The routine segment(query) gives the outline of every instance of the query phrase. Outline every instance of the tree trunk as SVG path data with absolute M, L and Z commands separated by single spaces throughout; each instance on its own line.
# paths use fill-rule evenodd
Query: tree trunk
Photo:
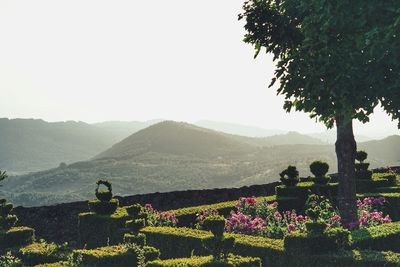
M 338 198 L 338 204 L 343 226 L 348 228 L 350 225 L 358 220 L 357 214 L 356 197 L 356 187 L 354 175 L 355 169 L 356 144 L 353 131 L 352 121 L 346 123 L 341 116 L 336 118 L 337 134 L 337 140 L 335 145 L 337 158 L 339 179 Z

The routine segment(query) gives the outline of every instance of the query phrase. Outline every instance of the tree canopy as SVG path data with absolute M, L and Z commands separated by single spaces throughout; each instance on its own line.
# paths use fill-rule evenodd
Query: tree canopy
M 275 76 L 270 86 L 279 80 L 278 94 L 286 96 L 284 107 L 288 112 L 293 109 L 306 112 L 324 122 L 328 127 L 332 127 L 337 117 L 342 117 L 345 122 L 355 119 L 365 122 L 379 103 L 395 119 L 399 119 L 400 86 L 399 65 L 399 23 L 400 2 L 395 0 L 383 1 L 347 0 L 336 1 L 322 0 L 252 0 L 246 2 L 240 18 L 245 20 L 245 42 L 255 45 L 257 55 L 263 47 L 269 53 L 273 53 L 277 64 Z

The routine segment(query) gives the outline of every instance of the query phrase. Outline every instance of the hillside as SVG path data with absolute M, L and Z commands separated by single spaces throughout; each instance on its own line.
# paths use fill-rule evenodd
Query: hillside
M 132 135 L 100 154 L 92 160 L 79 162 L 44 171 L 13 177 L 4 182 L 3 193 L 18 205 L 36 206 L 85 199 L 93 197 L 93 184 L 100 178 L 107 178 L 113 182 L 113 189 L 116 194 L 122 195 L 192 189 L 232 187 L 272 182 L 278 179 L 278 173 L 290 164 L 295 164 L 303 176 L 309 175 L 308 166 L 315 159 L 325 160 L 330 164 L 332 173 L 336 170 L 336 158 L 333 145 L 302 144 L 267 146 L 252 145 L 248 143 L 236 140 L 240 137 L 221 133 L 184 123 L 171 122 L 167 121 L 151 126 Z M 400 144 L 400 135 L 379 141 L 363 143 L 359 146 L 370 152 L 369 160 L 374 167 L 385 165 L 392 165 L 399 164 L 398 152 L 387 153 L 388 150 L 397 150 Z
M 87 160 L 119 140 L 112 133 L 108 133 L 94 126 L 81 122 L 72 122 L 74 121 L 51 123 L 42 120 L 26 119 L 0 119 L 0 169 L 6 169 L 10 174 L 15 173 L 24 173 L 57 167 L 62 162 L 70 163 L 82 160 Z
M 52 123 L 37 119 L 3 119 L 0 119 L 0 169 L 5 169 L 10 174 L 20 174 L 48 169 L 56 167 L 62 162 L 69 163 L 90 159 L 101 152 L 135 132 L 157 122 L 158 121 L 140 122 L 106 122 L 91 125 L 83 122 L 78 122 L 72 121 Z

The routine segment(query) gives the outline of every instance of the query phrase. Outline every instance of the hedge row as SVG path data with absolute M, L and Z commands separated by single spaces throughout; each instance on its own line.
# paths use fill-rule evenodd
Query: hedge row
M 283 240 L 278 240 L 259 237 L 236 234 L 227 234 L 236 238 L 236 245 L 232 252 L 238 255 L 254 257 L 260 257 L 264 266 L 273 267 L 289 266 L 294 267 L 303 267 L 308 265 L 333 267 L 334 266 L 370 267 L 387 266 L 400 266 L 400 254 L 387 252 L 369 251 L 362 251 L 356 250 L 318 255 L 311 255 L 302 253 L 288 252 L 284 250 Z M 141 231 L 147 235 L 148 244 L 159 248 L 163 258 L 180 258 L 189 257 L 192 255 L 206 255 L 207 253 L 202 246 L 202 240 L 211 236 L 210 232 L 185 228 L 157 227 L 147 227 Z
M 235 209 L 238 202 L 238 199 L 233 201 L 222 202 L 208 205 L 195 206 L 168 211 L 175 213 L 177 217 L 178 221 L 178 226 L 183 227 L 188 227 L 192 226 L 195 222 L 196 218 L 196 214 L 202 211 L 207 210 L 217 210 L 221 215 L 228 216 L 231 211 Z M 255 198 L 259 201 L 263 201 L 272 202 L 276 201 L 276 196 L 268 196 L 266 197 L 261 197 Z
M 69 253 L 67 250 L 54 243 L 37 242 L 29 245 L 20 249 L 19 252 L 20 257 L 24 263 L 30 266 L 33 265 L 48 263 L 53 263 L 65 260 L 67 260 Z
M 206 256 L 200 257 L 196 256 L 189 258 L 182 258 L 163 260 L 159 260 L 147 263 L 146 267 L 207 267 L 249 267 L 261 267 L 261 261 L 259 258 L 243 257 L 239 256 L 229 255 L 226 262 L 212 262 L 212 256 Z
M 73 255 L 74 259 L 79 259 L 80 257 L 82 265 L 87 265 L 95 267 L 111 266 L 126 267 L 133 267 L 137 266 L 138 255 L 134 251 L 128 250 L 125 246 L 120 245 L 116 246 L 101 247 L 96 249 L 88 250 L 83 249 L 81 250 L 74 250 Z
M 34 239 L 35 235 L 35 233 L 34 229 L 27 227 L 14 227 L 12 228 L 6 232 L 0 232 L 0 251 L 3 250 L 10 248 L 17 247 L 21 247 L 32 243 Z
M 352 232 L 353 247 L 363 249 L 369 249 L 382 251 L 386 251 L 391 250 L 391 251 L 400 252 L 400 222 L 394 222 L 396 223 L 385 224 L 373 227 L 362 229 L 357 230 Z

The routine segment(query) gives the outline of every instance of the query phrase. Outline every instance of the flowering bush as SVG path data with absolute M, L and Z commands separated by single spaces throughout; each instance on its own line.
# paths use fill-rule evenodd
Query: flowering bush
M 359 220 L 355 222 L 350 224 L 350 229 L 358 228 L 364 228 L 392 222 L 392 221 L 389 215 L 384 216 L 383 212 L 378 209 L 386 203 L 385 197 L 380 197 L 376 198 L 372 197 L 368 197 L 361 200 L 357 200 L 358 214 Z
M 333 206 L 329 200 L 323 197 L 315 195 L 311 195 L 307 202 L 307 216 L 297 214 L 295 210 L 282 212 L 278 212 L 278 204 L 275 202 L 271 204 L 264 201 L 262 202 L 258 201 L 254 198 L 241 198 L 237 205 L 237 211 L 232 211 L 230 216 L 224 229 L 228 232 L 263 236 L 273 238 L 282 238 L 287 234 L 294 232 L 306 232 L 306 222 L 312 221 L 321 223 L 325 225 L 327 229 L 331 229 L 341 227 L 341 218 L 337 210 Z M 379 198 L 367 198 L 357 201 L 359 220 L 352 225 L 351 228 L 362 227 L 368 227 L 391 222 L 389 215 L 384 216 L 382 212 L 376 210 L 386 202 L 384 198 Z M 210 211 L 206 211 L 203 216 L 211 215 Z
M 288 211 L 281 214 L 277 208 L 278 204 L 276 202 L 269 204 L 266 202 L 258 202 L 253 198 L 241 198 L 237 206 L 238 212 L 231 212 L 231 215 L 226 225 L 226 231 L 230 232 L 254 235 L 259 235 L 274 238 L 282 238 L 285 233 L 296 231 L 304 231 L 305 227 L 304 225 L 306 218 L 302 215 L 297 215 L 295 211 Z
M 146 215 L 146 219 L 147 225 L 152 226 L 176 226 L 178 222 L 177 217 L 176 219 L 176 214 L 171 212 L 161 212 L 154 209 L 151 204 L 146 204 L 144 207 L 145 212 L 147 216 Z

